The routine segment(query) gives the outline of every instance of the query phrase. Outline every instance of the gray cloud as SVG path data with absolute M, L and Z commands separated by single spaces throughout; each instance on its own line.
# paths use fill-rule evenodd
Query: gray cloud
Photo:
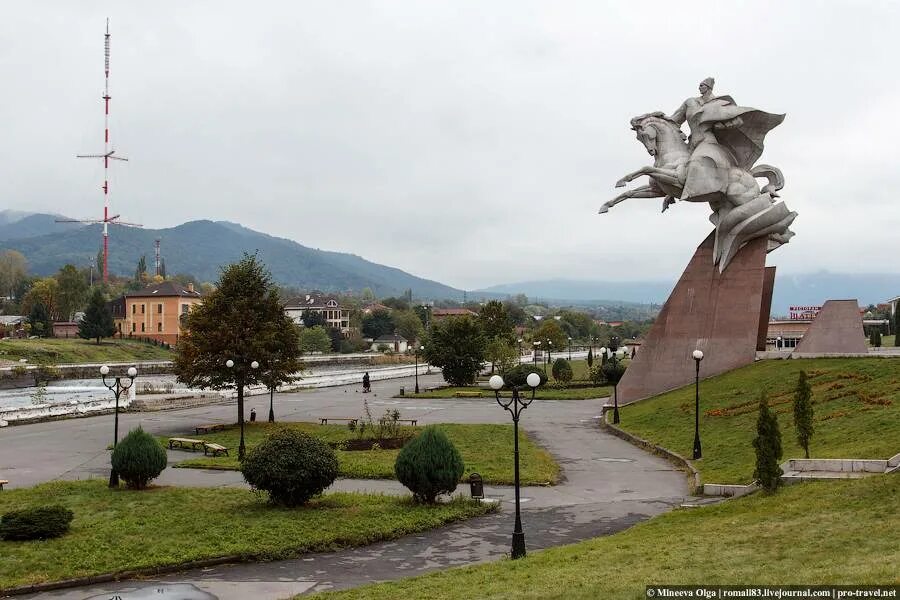
M 673 111 L 707 74 L 717 77 L 717 92 L 733 95 L 741 104 L 789 115 L 771 134 L 763 159 L 782 168 L 788 181 L 782 197 L 799 214 L 794 241 L 769 259 L 784 272 L 896 269 L 889 257 L 900 216 L 895 196 L 900 180 L 893 145 L 899 133 L 900 84 L 893 74 L 900 49 L 898 5 L 885 3 L 533 2 L 499 2 L 187 3 L 47 3 L 8 7 L 0 27 L 0 69 L 6 90 L 0 116 L 6 126 L 0 156 L 6 175 L 0 182 L 0 197 L 8 208 L 100 215 L 100 166 L 74 160 L 74 154 L 102 147 L 102 29 L 106 15 L 112 19 L 113 144 L 133 160 L 113 170 L 112 209 L 148 226 L 163 227 L 198 218 L 228 219 L 314 247 L 351 252 L 456 286 L 470 288 L 507 281 L 555 277 L 628 280 L 675 277 L 709 228 L 706 207 L 680 204 L 661 216 L 658 200 L 631 200 L 603 216 L 594 214 L 601 203 L 615 195 L 614 181 L 650 160 L 627 126 L 630 116 L 652 110 Z

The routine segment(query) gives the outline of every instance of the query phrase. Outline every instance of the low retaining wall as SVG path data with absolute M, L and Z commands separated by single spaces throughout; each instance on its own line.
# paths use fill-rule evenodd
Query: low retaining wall
M 19 424 L 63 418 L 94 415 L 114 411 L 116 403 L 114 397 L 99 399 L 80 402 L 76 401 L 54 404 L 40 404 L 17 407 L 0 410 L 0 427 L 9 424 Z M 128 407 L 130 403 L 126 393 L 119 400 L 120 411 Z

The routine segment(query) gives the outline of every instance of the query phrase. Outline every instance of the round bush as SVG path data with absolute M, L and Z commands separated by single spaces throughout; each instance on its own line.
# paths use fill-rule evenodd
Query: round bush
M 626 368 L 622 361 L 607 361 L 601 368 L 604 377 L 607 382 L 612 385 L 616 385 L 622 378 L 626 370 Z
M 572 380 L 573 372 L 571 365 L 565 358 L 559 358 L 554 361 L 552 368 L 552 374 L 554 379 L 563 383 L 567 383 Z
M 241 464 L 241 470 L 246 481 L 255 489 L 266 491 L 272 503 L 292 507 L 302 505 L 332 484 L 338 473 L 338 462 L 334 451 L 328 444 L 305 433 L 290 429 L 281 429 L 272 434 L 248 453 Z
M 440 493 L 453 493 L 464 471 L 464 462 L 460 454 L 444 432 L 435 426 L 429 426 L 401 449 L 396 460 L 394 469 L 398 480 L 413 492 L 416 502 L 433 504 Z
M 0 517 L 0 539 L 11 541 L 34 540 L 48 539 L 58 537 L 66 533 L 73 518 L 72 511 L 60 505 L 52 505 L 9 512 Z
M 129 432 L 117 445 L 113 451 L 111 459 L 113 469 L 117 471 L 128 487 L 134 489 L 144 489 L 151 480 L 158 476 L 167 465 L 167 458 L 166 451 L 158 441 L 151 435 L 143 431 L 142 427 L 138 427 Z
M 529 374 L 533 372 L 538 374 L 540 378 L 540 382 L 539 387 L 547 383 L 547 377 L 542 369 L 531 364 L 521 364 L 504 372 L 502 376 L 506 387 L 509 388 L 514 387 L 524 388 L 528 387 L 526 379 Z

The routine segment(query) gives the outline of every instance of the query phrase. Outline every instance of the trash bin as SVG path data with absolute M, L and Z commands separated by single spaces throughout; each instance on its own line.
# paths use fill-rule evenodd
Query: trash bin
M 399 396 L 404 396 L 405 394 L 405 389 L 404 387 L 400 387 L 399 394 Z
M 484 499 L 483 484 L 483 480 L 479 473 L 472 473 L 469 478 L 470 487 L 472 499 Z

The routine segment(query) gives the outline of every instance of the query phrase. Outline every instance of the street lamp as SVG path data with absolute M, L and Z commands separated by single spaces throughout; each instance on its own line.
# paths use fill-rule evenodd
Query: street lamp
M 695 435 L 693 449 L 693 460 L 702 458 L 702 454 L 701 443 L 699 433 L 699 378 L 700 364 L 704 357 L 704 354 L 701 350 L 697 349 L 693 351 L 692 356 L 695 361 L 696 366 L 695 383 Z
M 417 346 L 415 349 L 415 393 L 419 395 L 418 372 L 418 354 L 420 350 L 424 351 L 424 346 Z
M 534 345 L 533 362 L 533 363 L 536 368 L 537 362 L 537 358 L 538 354 L 537 354 L 540 349 L 541 342 L 539 341 L 534 341 L 533 344 Z
M 518 350 L 519 360 L 518 362 L 521 362 L 522 350 L 522 346 L 523 340 L 522 338 L 518 338 L 517 342 L 517 346 Z
M 776 351 L 780 350 L 782 346 L 782 339 L 779 335 L 777 338 L 776 336 Z
M 240 440 L 238 450 L 238 456 L 239 460 L 243 460 L 245 453 L 244 422 L 244 400 L 243 395 L 245 378 L 247 374 L 240 365 L 235 370 L 235 383 L 237 388 L 238 400 L 238 418 L 240 430 Z M 230 369 L 235 368 L 236 362 L 231 359 L 227 359 L 225 363 L 226 367 Z M 258 361 L 254 360 L 249 365 L 252 370 L 258 369 L 259 365 Z
M 512 386 L 510 399 L 504 402 L 500 395 L 500 389 L 505 385 L 502 377 L 498 375 L 492 376 L 489 381 L 490 387 L 494 390 L 498 404 L 512 414 L 514 426 L 514 475 L 515 497 L 515 524 L 512 539 L 511 559 L 517 559 L 526 556 L 525 538 L 521 522 L 520 505 L 519 457 L 518 434 L 518 424 L 520 413 L 534 401 L 536 387 L 540 384 L 540 376 L 532 371 L 526 378 L 527 385 L 532 389 L 531 398 L 524 398 L 519 395 L 519 390 L 517 386 Z
M 625 352 L 623 348 L 618 348 L 618 338 L 614 336 L 610 340 L 610 347 L 601 347 L 600 352 L 604 358 L 612 362 L 612 367 L 614 390 L 614 400 L 613 423 L 618 424 L 620 420 L 618 407 L 617 386 L 619 379 L 619 374 L 617 366 L 617 360 L 624 358 Z
M 547 370 L 547 365 L 551 362 L 552 358 L 551 357 L 552 342 L 549 338 L 546 340 L 547 344 L 547 348 L 544 363 L 544 369 L 545 375 Z
M 118 436 L 118 425 L 119 403 L 120 396 L 122 392 L 127 390 L 133 386 L 134 380 L 137 374 L 137 368 L 131 367 L 127 370 L 128 380 L 127 385 L 122 382 L 123 377 L 119 376 L 115 377 L 114 383 L 108 383 L 106 378 L 111 369 L 106 365 L 100 366 L 100 372 L 104 386 L 114 393 L 115 399 L 114 435 L 113 450 L 116 448 Z M 115 468 L 111 467 L 109 483 L 110 488 L 118 487 L 119 483 L 119 477 Z
M 571 361 L 572 359 L 571 352 L 571 348 L 572 338 L 570 337 L 568 337 L 568 360 Z

